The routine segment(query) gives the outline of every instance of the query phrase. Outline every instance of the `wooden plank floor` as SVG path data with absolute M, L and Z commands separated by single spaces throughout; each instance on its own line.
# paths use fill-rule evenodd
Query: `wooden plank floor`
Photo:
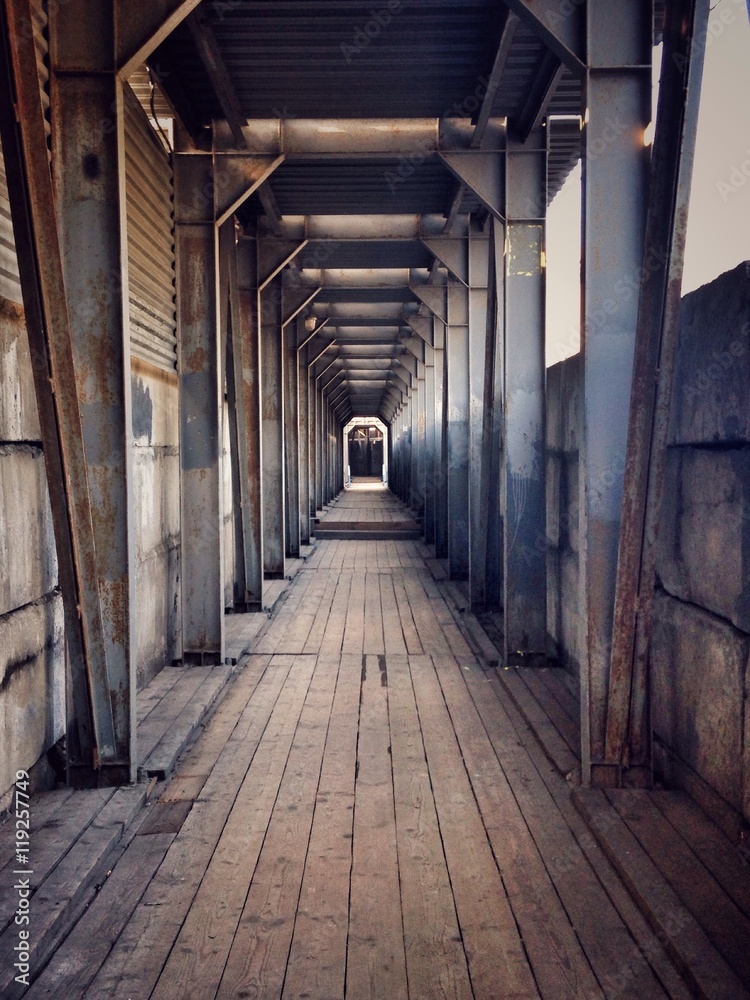
M 691 994 L 570 800 L 570 786 L 550 762 L 495 674 L 480 667 L 425 562 L 425 547 L 414 541 L 321 541 L 206 725 L 81 920 L 25 996 L 67 998 L 334 1000 L 501 1000 L 688 999 Z M 346 493 L 347 519 L 374 508 L 365 490 Z M 403 516 L 403 508 L 385 492 L 377 502 Z

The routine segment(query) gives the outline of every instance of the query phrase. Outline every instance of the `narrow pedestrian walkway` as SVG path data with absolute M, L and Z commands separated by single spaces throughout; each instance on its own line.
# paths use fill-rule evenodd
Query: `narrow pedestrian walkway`
M 571 802 L 570 787 L 545 755 L 494 672 L 481 667 L 426 563 L 421 542 L 388 540 L 325 540 L 305 564 L 201 734 L 145 817 L 101 889 L 26 997 L 177 1000 L 243 997 L 270 1000 L 443 1000 L 549 1000 L 621 998 L 688 1000 L 691 994 Z M 389 493 L 353 490 L 340 499 L 348 519 L 393 499 Z

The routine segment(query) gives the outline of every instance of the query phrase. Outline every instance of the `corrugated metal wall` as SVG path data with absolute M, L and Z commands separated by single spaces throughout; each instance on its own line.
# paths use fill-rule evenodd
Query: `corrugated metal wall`
M 164 369 L 175 370 L 177 361 L 176 311 L 175 306 L 175 263 L 173 205 L 173 178 L 170 160 L 133 92 L 126 87 L 125 116 L 126 187 L 131 351 L 133 355 Z

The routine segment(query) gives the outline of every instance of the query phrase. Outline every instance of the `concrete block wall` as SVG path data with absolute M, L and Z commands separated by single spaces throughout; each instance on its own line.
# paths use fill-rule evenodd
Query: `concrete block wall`
M 175 375 L 133 358 L 131 369 L 133 420 L 133 462 L 136 608 L 135 613 L 136 656 L 138 689 L 142 688 L 166 665 L 181 657 L 180 482 L 178 381 Z
M 0 298 L 0 813 L 7 808 L 16 769 L 29 770 L 40 787 L 53 781 L 53 773 L 46 762 L 45 753 L 65 732 L 65 650 L 62 600 L 57 585 L 56 552 L 27 336 L 21 306 Z
M 750 653 L 750 263 L 746 262 L 683 298 L 680 339 L 674 383 L 665 487 L 665 502 L 659 535 L 658 580 L 651 659 L 653 683 L 652 711 L 657 767 L 667 782 L 686 787 L 729 827 L 742 816 L 750 823 L 750 714 L 748 660 Z
M 679 348 L 674 382 L 662 517 L 660 525 L 653 637 L 651 647 L 652 715 L 657 773 L 668 785 L 686 788 L 727 830 L 736 833 L 743 820 L 750 823 L 750 468 L 750 263 L 746 262 L 683 298 Z M 548 626 L 550 650 L 575 678 L 581 659 L 578 619 L 578 416 L 581 370 L 579 355 L 547 370 L 547 464 Z

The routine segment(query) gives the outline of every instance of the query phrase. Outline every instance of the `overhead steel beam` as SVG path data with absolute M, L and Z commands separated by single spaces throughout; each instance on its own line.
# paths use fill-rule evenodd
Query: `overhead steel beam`
M 410 329 L 427 344 L 432 346 L 433 340 L 433 323 L 432 316 L 406 316 L 405 319 Z
M 246 148 L 247 144 L 242 128 L 246 120 L 242 110 L 214 34 L 200 9 L 196 9 L 187 17 L 186 22 L 201 63 L 208 77 L 229 128 L 235 144 L 238 148 Z
M 33 33 L 27 30 L 33 19 L 29 0 L 5 0 L 0 11 L 0 39 L 3 77 L 0 81 L 0 130 L 43 447 L 64 609 L 69 670 L 68 759 L 74 772 L 95 774 L 101 766 L 121 763 L 113 711 L 98 579 L 99 575 L 78 380 L 76 376 L 73 337 L 68 311 L 62 254 L 55 211 L 55 198 L 50 171 L 36 52 Z M 130 780 L 132 774 L 125 758 L 123 780 Z
M 606 721 L 624 470 L 638 308 L 637 297 L 621 290 L 642 275 L 647 207 L 649 150 L 644 146 L 644 134 L 651 116 L 652 4 L 646 0 L 623 0 L 614 6 L 604 0 L 587 0 L 587 70 L 585 82 L 586 115 L 583 130 L 583 370 L 580 454 L 580 618 L 582 741 L 582 773 L 584 784 L 609 785 L 619 781 L 619 767 L 605 760 Z
M 489 151 L 471 150 L 454 152 L 445 151 L 440 154 L 442 162 L 463 185 L 476 196 L 488 211 L 501 221 L 503 217 L 503 164 L 499 151 Z
M 472 136 L 471 145 L 474 149 L 482 148 L 488 126 L 499 87 L 504 76 L 508 59 L 519 22 L 519 16 L 512 11 L 508 10 L 490 75 L 489 76 L 485 95 L 478 113 L 475 128 Z
M 307 286 L 301 286 L 284 283 L 282 289 L 282 322 L 284 326 L 290 324 L 319 294 L 320 288 L 311 289 Z M 316 330 L 312 336 L 318 334 Z
M 559 0 L 504 0 L 505 5 L 530 27 L 576 76 L 583 77 L 586 64 L 584 16 L 586 5 L 579 2 L 561 4 Z
M 420 284 L 410 283 L 409 287 L 413 294 L 436 316 L 443 322 L 447 320 L 446 297 L 445 284 Z M 435 249 L 430 248 L 439 260 L 437 252 L 449 253 L 442 242 L 435 244 Z M 459 243 L 456 248 L 459 253 L 459 260 L 463 244 Z
M 414 154 L 424 155 L 468 149 L 475 131 L 472 120 L 443 116 L 439 118 L 339 119 L 253 119 L 242 127 L 246 148 L 251 154 L 285 154 L 290 159 L 316 159 L 333 155 L 339 156 L 393 159 Z M 217 150 L 236 150 L 235 138 L 228 124 L 218 121 L 214 123 L 214 140 Z M 497 119 L 497 129 L 489 123 L 487 148 L 500 148 L 498 136 L 501 119 Z
M 555 54 L 548 50 L 545 54 L 541 68 L 538 72 L 519 116 L 511 122 L 513 135 L 523 143 L 534 130 L 541 126 L 546 116 L 549 106 L 565 70 L 565 66 Z
M 258 241 L 258 272 L 259 290 L 262 291 L 299 253 L 305 246 L 307 241 L 298 242 L 282 240 L 268 239 L 263 238 Z
M 441 237 L 422 238 L 425 245 L 430 251 L 448 270 L 450 274 L 464 285 L 468 285 L 468 242 L 466 237 L 459 238 Z
M 117 65 L 121 78 L 126 79 L 143 64 L 180 23 L 198 7 L 200 0 L 150 0 L 148 5 L 134 4 L 128 0 L 115 0 L 114 6 L 116 19 Z
M 266 219 L 274 235 L 279 238 L 283 236 L 282 221 L 281 213 L 272 190 L 269 183 L 262 183 L 257 190 L 257 195 L 265 214 Z
M 221 225 L 231 217 L 252 194 L 261 188 L 283 161 L 284 156 L 213 156 L 213 176 L 207 192 L 213 192 L 216 224 Z M 196 200 L 207 196 L 205 190 L 195 192 Z
M 683 258 L 709 8 L 708 0 L 676 0 L 667 4 L 655 139 L 652 156 L 645 244 L 656 263 L 641 275 L 619 548 L 605 751 L 605 762 L 621 769 L 620 782 L 629 770 L 628 783 L 640 772 L 640 783 L 650 783 L 652 767 L 649 698 L 648 657 L 656 567 L 656 544 L 662 499 L 673 373 L 678 339 Z

